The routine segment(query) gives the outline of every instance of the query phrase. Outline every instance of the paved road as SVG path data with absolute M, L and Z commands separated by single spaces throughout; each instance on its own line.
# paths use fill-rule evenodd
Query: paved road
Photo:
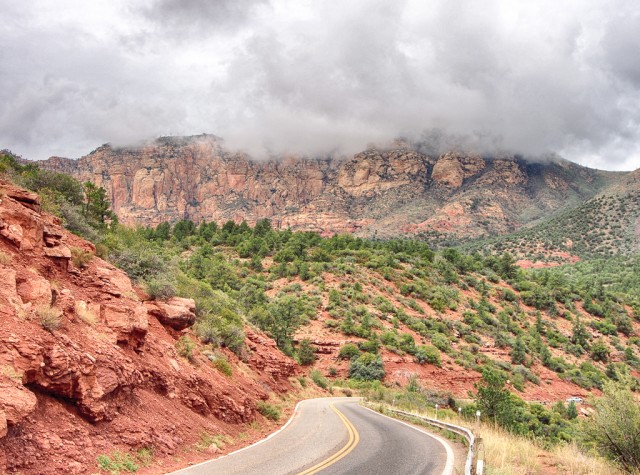
M 445 442 L 409 425 L 384 416 L 360 406 L 355 398 L 323 398 L 303 401 L 299 406 L 294 416 L 284 429 L 263 441 L 224 457 L 175 472 L 174 475 L 204 475 L 219 474 L 268 475 L 291 474 L 310 475 L 320 472 L 324 475 L 337 474 L 389 475 L 402 474 L 448 474 L 452 473 L 453 453 Z

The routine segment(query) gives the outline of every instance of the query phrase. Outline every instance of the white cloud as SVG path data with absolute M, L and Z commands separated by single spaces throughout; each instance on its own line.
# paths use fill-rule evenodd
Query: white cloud
M 634 0 L 605 0 L 513 2 L 502 0 L 452 2 L 436 0 L 320 2 L 284 0 L 264 1 L 149 0 L 133 8 L 128 1 L 79 2 L 16 2 L 0 0 L 6 19 L 0 31 L 2 70 L 0 77 L 0 144 L 35 159 L 54 154 L 78 156 L 107 141 L 119 143 L 166 134 L 195 134 L 207 131 L 225 137 L 227 143 L 259 154 L 289 151 L 315 155 L 334 151 L 355 152 L 371 142 L 382 143 L 398 136 L 420 137 L 425 130 L 437 129 L 455 136 L 467 136 L 470 143 L 489 152 L 495 146 L 534 156 L 554 151 L 586 165 L 611 169 L 640 168 L 640 70 L 635 59 L 640 28 L 640 8 Z

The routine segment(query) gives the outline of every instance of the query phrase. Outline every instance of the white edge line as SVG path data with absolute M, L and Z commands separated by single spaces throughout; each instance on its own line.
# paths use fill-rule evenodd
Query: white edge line
M 453 450 L 448 442 L 438 436 L 427 431 L 405 422 L 395 418 L 380 413 L 372 409 L 362 405 L 360 406 L 380 416 L 385 417 L 392 420 L 396 422 L 404 425 L 429 436 L 438 441 L 445 449 L 447 456 L 447 460 L 442 475 L 452 475 L 454 466 L 454 455 Z
M 260 440 L 248 446 L 239 449 L 235 451 L 216 458 L 210 459 L 200 463 L 188 466 L 173 472 L 171 472 L 167 475 L 175 475 L 189 470 L 193 468 L 208 464 L 208 463 L 222 459 L 254 447 L 263 443 L 275 436 L 289 426 L 298 412 L 299 407 L 303 402 L 318 399 L 335 399 L 333 398 L 314 398 L 310 399 L 306 399 L 302 400 L 297 403 L 291 416 L 285 424 L 277 430 Z M 361 398 L 348 398 L 352 400 L 357 400 Z M 338 400 L 343 398 L 334 398 Z

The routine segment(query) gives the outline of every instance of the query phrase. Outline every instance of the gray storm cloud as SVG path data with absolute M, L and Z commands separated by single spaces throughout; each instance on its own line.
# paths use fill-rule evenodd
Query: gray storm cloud
M 18 3 L 0 0 L 6 19 L 0 29 L 2 69 L 0 73 L 0 146 L 35 159 L 55 154 L 78 157 L 104 142 L 123 144 L 160 135 L 211 132 L 223 137 L 229 147 L 244 149 L 258 157 L 288 152 L 312 155 L 355 152 L 371 144 L 384 144 L 400 136 L 429 142 L 429 146 L 461 144 L 486 152 L 506 150 L 536 157 L 555 152 L 586 165 L 610 169 L 640 168 L 640 63 L 636 60 L 640 45 L 640 5 L 633 0 L 512 2 L 503 0 L 453 2 L 441 1 L 260 1 L 150 0 L 140 3 L 59 1 L 53 6 L 42 0 Z

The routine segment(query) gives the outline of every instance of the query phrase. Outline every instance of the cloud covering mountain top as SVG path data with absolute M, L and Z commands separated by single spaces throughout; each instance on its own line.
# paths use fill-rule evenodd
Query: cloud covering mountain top
M 34 159 L 53 155 L 80 156 L 104 141 L 122 145 L 157 135 L 211 133 L 224 137 L 228 147 L 245 149 L 256 156 L 289 152 L 312 154 L 359 151 L 370 143 L 385 143 L 399 136 L 417 139 L 434 131 L 456 137 L 480 151 L 507 150 L 534 156 L 555 152 L 585 165 L 609 169 L 640 168 L 640 34 L 640 4 L 631 0 L 605 0 L 513 2 L 499 0 L 451 2 L 435 0 L 320 2 L 285 0 L 169 0 L 80 2 L 76 0 L 16 2 L 0 0 L 5 19 L 0 29 L 2 68 L 0 75 L 0 145 Z

